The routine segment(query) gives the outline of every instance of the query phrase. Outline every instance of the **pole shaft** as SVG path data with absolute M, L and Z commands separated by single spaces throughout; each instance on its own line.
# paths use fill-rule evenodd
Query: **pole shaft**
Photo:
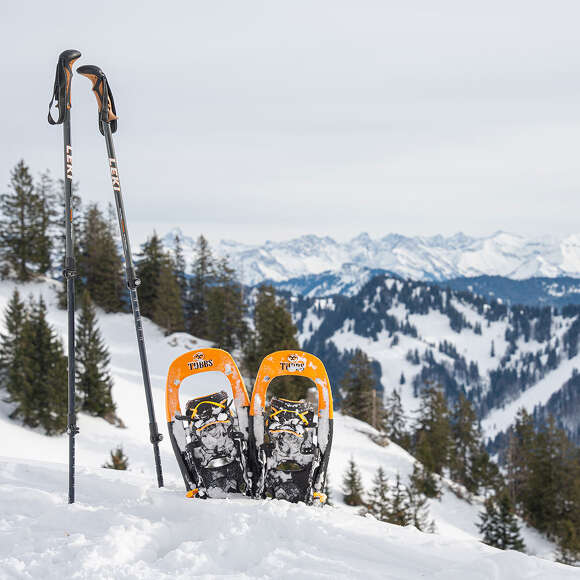
M 72 222 L 73 218 L 71 201 L 72 195 L 72 154 L 70 120 L 70 112 L 67 110 L 63 124 L 64 148 L 64 192 L 65 212 L 65 255 L 64 276 L 66 281 L 67 297 L 68 332 L 68 401 L 67 430 L 69 438 L 69 460 L 68 503 L 74 503 L 75 499 L 75 437 L 78 431 L 76 423 L 75 392 L 75 282 L 76 268 L 74 250 Z
M 155 417 L 150 378 L 142 321 L 137 292 L 138 281 L 133 262 L 127 227 L 118 169 L 110 124 L 106 122 L 102 122 L 112 180 L 113 188 L 124 256 L 126 278 L 134 320 L 147 407 L 149 419 L 150 440 L 153 446 L 158 486 L 163 488 L 163 478 L 159 448 L 159 443 L 161 439 Z

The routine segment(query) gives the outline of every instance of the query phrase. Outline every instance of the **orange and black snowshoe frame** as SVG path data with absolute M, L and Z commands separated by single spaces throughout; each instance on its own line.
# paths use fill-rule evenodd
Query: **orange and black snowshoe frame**
M 242 446 L 240 453 L 244 474 L 247 478 L 246 466 L 247 450 L 249 438 L 249 398 L 240 372 L 235 362 L 229 353 L 223 350 L 214 348 L 202 348 L 185 353 L 174 360 L 171 364 L 168 372 L 166 388 L 166 414 L 170 439 L 187 491 L 187 497 L 205 497 L 204 489 L 200 489 L 200 475 L 191 471 L 192 466 L 186 461 L 185 448 L 185 431 L 181 419 L 182 415 L 179 398 L 179 391 L 182 381 L 190 376 L 210 371 L 217 371 L 223 373 L 229 381 L 232 392 L 237 419 L 237 429 L 242 436 Z M 248 490 L 251 484 L 247 479 Z
M 267 466 L 267 448 L 268 444 L 265 440 L 266 426 L 266 396 L 268 388 L 273 379 L 279 376 L 303 376 L 312 380 L 318 391 L 318 419 L 316 448 L 309 478 L 310 483 L 301 500 L 308 504 L 317 503 L 323 504 L 326 500 L 324 490 L 333 434 L 333 405 L 330 381 L 322 361 L 313 355 L 299 350 L 285 350 L 275 352 L 265 357 L 260 366 L 252 394 L 250 405 L 250 433 L 249 462 L 253 485 L 253 496 L 263 497 Z

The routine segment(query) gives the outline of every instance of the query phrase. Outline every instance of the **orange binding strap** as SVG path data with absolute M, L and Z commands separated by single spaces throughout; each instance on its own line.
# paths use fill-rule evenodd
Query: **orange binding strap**
M 188 377 L 197 374 L 210 371 L 222 372 L 227 378 L 231 387 L 236 408 L 249 407 L 249 398 L 239 370 L 231 355 L 224 350 L 213 348 L 203 348 L 186 353 L 174 360 L 170 366 L 168 373 L 166 391 L 166 413 L 168 423 L 173 422 L 175 415 L 181 415 L 179 399 L 179 389 L 183 380 Z
M 318 416 L 333 419 L 332 393 L 328 376 L 322 361 L 313 355 L 302 351 L 292 350 L 276 351 L 265 357 L 260 366 L 252 395 L 250 410 L 250 416 L 261 415 L 265 404 L 265 396 L 270 383 L 274 378 L 285 375 L 302 376 L 310 378 L 316 385 L 318 392 Z

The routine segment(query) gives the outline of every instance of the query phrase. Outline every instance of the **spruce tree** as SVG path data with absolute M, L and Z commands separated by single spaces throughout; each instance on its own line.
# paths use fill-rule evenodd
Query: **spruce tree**
M 159 288 L 158 289 L 163 264 L 165 257 L 162 242 L 155 231 L 141 247 L 141 253 L 136 265 L 137 274 L 141 281 L 141 285 L 139 289 L 140 310 L 142 315 L 152 319 Z
M 123 310 L 124 302 L 123 303 L 124 288 L 121 257 L 117 245 L 112 224 L 103 214 L 96 204 L 90 204 L 84 213 L 78 260 L 78 268 L 80 279 L 84 287 L 89 291 L 92 301 L 107 312 L 118 312 Z
M 465 396 L 461 393 L 451 415 L 452 437 L 452 443 L 450 457 L 450 475 L 452 479 L 465 486 L 468 491 L 476 494 L 479 486 L 476 464 L 480 451 L 481 437 L 476 415 L 472 405 Z
M 111 450 L 110 455 L 110 461 L 104 464 L 103 463 L 103 467 L 108 469 L 123 470 L 127 470 L 129 465 L 128 457 L 124 454 L 122 446 L 118 446 L 115 450 Z
M 197 241 L 192 268 L 192 275 L 189 282 L 188 299 L 186 306 L 186 326 L 189 333 L 201 338 L 208 338 L 208 321 L 207 317 L 208 313 L 207 295 L 213 279 L 214 265 L 209 243 L 203 235 L 200 235 Z
M 285 301 L 277 296 L 274 288 L 269 285 L 263 285 L 258 289 L 254 311 L 254 334 L 246 341 L 245 356 L 245 364 L 250 374 L 255 375 L 263 358 L 274 351 L 300 349 L 296 336 L 297 330 L 293 322 Z M 293 400 L 304 399 L 309 388 L 308 381 L 292 376 L 284 376 L 276 379 L 271 384 L 268 390 L 268 396 L 281 396 Z
M 361 475 L 359 469 L 351 456 L 348 463 L 347 469 L 343 477 L 343 499 L 346 504 L 350 506 L 359 506 L 363 505 L 363 492 L 364 494 Z
M 412 522 L 412 515 L 411 508 L 409 504 L 409 496 L 405 487 L 401 482 L 398 472 L 395 481 L 395 482 L 391 488 L 390 495 L 390 504 L 389 509 L 388 522 L 396 525 L 405 526 Z
M 389 496 L 389 486 L 387 477 L 382 467 L 379 467 L 373 480 L 373 486 L 368 495 L 368 500 L 365 504 L 365 508 L 360 512 L 365 515 L 370 514 L 380 521 L 389 522 L 392 514 L 392 508 Z
M 184 319 L 180 288 L 175 274 L 174 265 L 169 255 L 164 254 L 161 259 L 159 274 L 156 291 L 151 314 L 151 319 L 157 324 L 164 328 L 167 334 L 184 330 Z
M 378 399 L 373 400 L 373 394 L 375 379 L 371 364 L 366 354 L 359 349 L 356 349 L 345 374 L 340 384 L 341 393 L 343 394 L 343 399 L 341 407 L 342 413 L 366 422 L 372 424 L 374 421 L 375 416 L 382 417 L 383 415 L 382 405 Z
M 428 512 L 427 497 L 417 485 L 417 468 L 418 464 L 415 463 L 413 473 L 409 478 L 409 482 L 406 488 L 409 509 L 410 523 L 416 527 L 419 531 L 431 531 L 434 527 L 434 522 L 430 522 Z
M 419 463 L 414 463 L 413 471 L 410 477 L 412 488 L 421 494 L 429 498 L 436 498 L 440 496 L 440 487 L 437 479 L 434 473 L 423 465 Z
M 438 389 L 429 385 L 421 394 L 421 403 L 419 411 L 419 416 L 415 433 L 415 457 L 424 465 L 427 470 L 441 475 L 444 468 L 448 465 L 451 440 L 451 428 L 449 418 L 449 414 L 443 393 Z
M 208 338 L 218 347 L 227 350 L 232 350 L 241 346 L 247 329 L 244 319 L 244 307 L 240 283 L 236 280 L 234 271 L 225 259 L 218 262 L 216 268 L 214 285 L 207 290 L 207 324 Z
M 87 289 L 82 296 L 80 313 L 78 318 L 76 346 L 76 383 L 80 398 L 80 409 L 89 415 L 112 419 L 115 409 L 111 391 L 113 384 L 109 371 L 110 356 L 102 338 L 97 323 L 95 309 Z
M 62 344 L 46 320 L 46 305 L 41 297 L 38 302 L 31 301 L 29 313 L 23 326 L 22 345 L 22 367 L 16 370 L 23 375 L 20 387 L 9 393 L 11 402 L 16 403 L 16 407 L 11 414 L 11 418 L 19 418 L 30 427 L 42 427 L 48 435 L 58 434 L 65 431 L 67 423 L 67 360 L 64 354 Z
M 188 301 L 188 282 L 186 274 L 186 263 L 183 252 L 181 237 L 177 234 L 175 234 L 173 248 L 173 261 L 175 269 L 175 275 L 180 291 L 180 296 L 184 309 Z
M 480 521 L 478 528 L 483 537 L 483 541 L 487 544 L 504 550 L 508 549 L 524 551 L 524 543 L 520 535 L 520 529 L 508 494 L 504 492 L 498 497 L 488 499 L 485 503 L 485 510 L 480 515 Z
M 53 253 L 55 246 L 53 239 L 56 233 L 55 227 L 57 213 L 55 209 L 57 198 L 55 190 L 55 184 L 48 170 L 41 174 L 35 187 L 35 191 L 38 198 L 39 208 L 38 225 L 39 229 L 38 244 L 36 248 L 38 255 L 38 271 L 45 274 L 51 270 L 52 264 Z
M 9 192 L 0 196 L 0 257 L 3 262 L 3 269 L 5 273 L 11 272 L 19 281 L 29 281 L 34 274 L 45 274 L 50 266 L 50 249 L 52 244 L 48 228 L 47 207 L 44 200 L 38 193 L 34 185 L 32 177 L 26 164 L 21 160 L 12 171 Z
M 406 420 L 399 391 L 396 389 L 393 390 L 386 400 L 384 416 L 383 427 L 389 439 L 408 450 L 410 444 L 410 435 L 407 430 L 406 424 Z
M 4 324 L 6 331 L 0 335 L 0 386 L 6 389 L 10 392 L 18 388 L 18 381 L 14 384 L 10 384 L 12 370 L 18 358 L 22 352 L 22 339 L 25 321 L 27 315 L 25 304 L 21 301 L 19 291 L 15 288 L 4 314 Z

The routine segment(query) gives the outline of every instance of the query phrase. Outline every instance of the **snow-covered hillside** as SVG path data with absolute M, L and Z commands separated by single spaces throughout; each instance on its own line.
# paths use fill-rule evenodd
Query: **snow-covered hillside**
M 546 236 L 534 238 L 503 232 L 497 232 L 487 237 L 471 237 L 460 233 L 453 236 L 409 237 L 397 234 L 389 234 L 379 239 L 374 239 L 364 233 L 343 244 L 331 238 L 309 235 L 282 242 L 267 241 L 264 245 L 251 245 L 221 240 L 214 248 L 219 256 L 228 256 L 241 277 L 244 284 L 251 285 L 267 280 L 277 282 L 324 273 L 328 277 L 338 277 L 334 284 L 348 286 L 352 280 L 353 268 L 365 272 L 369 270 L 385 270 L 407 278 L 418 280 L 445 280 L 460 277 L 471 277 L 483 275 L 497 275 L 515 279 L 523 279 L 541 276 L 550 277 L 567 276 L 580 277 L 580 235 L 562 236 Z M 192 257 L 195 239 L 175 228 L 164 237 L 165 245 L 172 246 L 175 234 L 179 234 L 187 259 Z
M 381 384 L 386 395 L 395 388 L 400 390 L 403 404 L 410 415 L 418 408 L 418 395 L 425 381 L 433 381 L 443 386 L 448 399 L 454 401 L 461 391 L 471 398 L 481 418 L 484 435 L 492 439 L 512 424 L 519 407 L 531 412 L 547 405 L 580 368 L 577 331 L 580 323 L 580 312 L 576 307 L 565 313 L 555 313 L 548 308 L 530 308 L 510 307 L 469 292 L 458 292 L 421 282 L 404 281 L 385 275 L 375 277 L 354 297 L 337 296 L 313 299 L 293 296 L 291 305 L 301 344 L 327 361 L 331 379 L 339 383 L 352 351 L 360 347 L 376 364 Z M 580 421 L 575 400 L 568 398 L 561 405 L 557 417 L 573 437 L 577 437 Z
M 437 534 L 423 534 L 412 528 L 401 528 L 358 516 L 355 509 L 341 504 L 340 483 L 349 457 L 353 455 L 361 469 L 365 486 L 369 488 L 374 472 L 381 465 L 391 478 L 399 473 L 404 481 L 412 471 L 413 457 L 394 444 L 383 447 L 371 442 L 369 425 L 337 414 L 329 472 L 335 508 L 317 509 L 275 501 L 254 501 L 246 498 L 223 500 L 186 500 L 177 465 L 167 439 L 161 446 L 166 488 L 157 490 L 131 315 L 99 313 L 99 322 L 112 356 L 113 394 L 126 429 L 118 429 L 103 420 L 81 415 L 79 420 L 77 505 L 66 505 L 66 481 L 67 437 L 46 437 L 9 419 L 7 403 L 0 408 L 0 578 L 17 578 L 156 578 L 228 577 L 235 578 L 359 578 L 472 578 L 476 579 L 561 578 L 579 577 L 575 569 L 512 552 L 501 552 L 479 543 L 475 524 L 482 504 L 478 497 L 471 504 L 459 498 L 445 484 L 442 501 L 430 500 L 429 511 L 437 526 Z M 153 389 L 158 421 L 164 433 L 164 376 L 171 360 L 185 351 L 207 344 L 183 334 L 166 337 L 152 323 L 144 323 L 151 362 Z M 66 327 L 65 313 L 56 309 L 54 286 L 49 283 L 20 285 L 21 294 L 43 294 L 49 306 L 49 321 L 63 335 Z M 128 473 L 100 469 L 110 450 L 121 443 L 131 463 Z M 530 529 L 522 530 L 528 553 L 550 558 L 555 547 Z M 184 383 L 185 395 L 208 394 L 223 380 L 210 373 Z M 0 309 L 4 309 L 14 285 L 0 282 Z

